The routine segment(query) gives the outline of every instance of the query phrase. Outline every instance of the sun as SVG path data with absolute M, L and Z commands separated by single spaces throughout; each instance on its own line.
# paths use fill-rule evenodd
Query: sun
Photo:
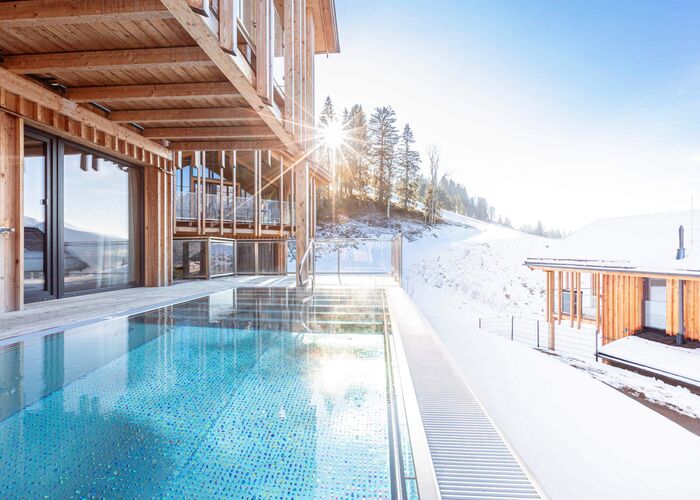
M 322 129 L 321 133 L 323 140 L 323 144 L 330 149 L 338 149 L 345 144 L 346 136 L 346 132 L 341 123 L 334 121 L 329 123 Z

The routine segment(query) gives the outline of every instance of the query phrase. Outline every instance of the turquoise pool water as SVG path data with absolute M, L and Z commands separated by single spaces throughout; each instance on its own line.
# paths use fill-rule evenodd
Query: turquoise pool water
M 119 318 L 49 335 L 36 335 L 0 345 L 0 497 L 91 497 L 385 498 L 392 497 L 391 422 L 387 408 L 387 366 L 385 351 L 383 296 L 381 291 L 325 290 L 310 299 L 292 289 L 238 289 L 130 317 Z M 411 446 L 403 435 L 399 441 L 403 448 Z M 404 467 L 412 467 L 404 448 Z

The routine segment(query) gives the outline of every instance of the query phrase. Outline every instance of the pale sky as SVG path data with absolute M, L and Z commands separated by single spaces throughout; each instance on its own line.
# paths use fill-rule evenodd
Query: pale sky
M 328 94 L 338 109 L 360 102 L 369 116 L 373 107 L 390 104 L 396 110 L 400 129 L 406 121 L 413 127 L 422 156 L 430 143 L 441 145 L 444 171 L 467 187 L 469 194 L 485 196 L 498 212 L 519 225 L 542 220 L 546 226 L 573 230 L 597 218 L 689 209 L 693 193 L 698 208 L 700 201 L 700 1 L 597 0 L 577 1 L 500 0 L 403 1 L 336 0 L 342 54 L 317 57 L 317 108 Z

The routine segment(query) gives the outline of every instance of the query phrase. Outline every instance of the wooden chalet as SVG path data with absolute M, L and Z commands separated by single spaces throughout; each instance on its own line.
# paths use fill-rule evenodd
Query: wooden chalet
M 643 332 L 655 333 L 675 337 L 675 343 L 683 343 L 687 340 L 700 340 L 700 256 L 692 247 L 686 250 L 684 234 L 689 230 L 692 236 L 694 224 L 700 213 L 681 212 L 675 213 L 601 220 L 552 245 L 550 255 L 528 258 L 524 263 L 532 269 L 544 271 L 546 278 L 546 319 L 549 325 L 549 348 L 555 350 L 557 326 L 563 324 L 580 329 L 582 324 L 594 326 L 604 344 Z
M 174 272 L 186 277 L 225 274 L 236 261 L 241 272 L 286 272 L 286 240 L 295 237 L 297 255 L 303 254 L 314 231 L 315 188 L 330 181 L 328 171 L 314 162 L 314 55 L 339 52 L 334 0 L 0 0 L 0 233 L 0 312 L 20 310 L 24 303 L 129 286 L 166 286 L 172 284 Z M 237 256 L 231 242 L 245 242 Z

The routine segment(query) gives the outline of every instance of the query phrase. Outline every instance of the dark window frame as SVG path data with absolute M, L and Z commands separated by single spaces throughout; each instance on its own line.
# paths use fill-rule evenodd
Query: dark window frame
M 145 225 L 145 178 L 144 167 L 127 162 L 110 155 L 67 139 L 26 126 L 24 130 L 24 135 L 47 143 L 46 190 L 48 199 L 46 219 L 47 233 L 46 269 L 47 291 L 25 294 L 25 303 L 72 297 L 145 286 Z M 142 223 L 139 250 L 139 277 L 135 283 L 94 289 L 66 292 L 64 278 L 64 259 L 61 250 L 64 246 L 64 170 L 63 153 L 66 145 L 86 153 L 97 155 L 109 161 L 139 170 L 141 174 L 140 193 L 140 213 L 138 218 Z

